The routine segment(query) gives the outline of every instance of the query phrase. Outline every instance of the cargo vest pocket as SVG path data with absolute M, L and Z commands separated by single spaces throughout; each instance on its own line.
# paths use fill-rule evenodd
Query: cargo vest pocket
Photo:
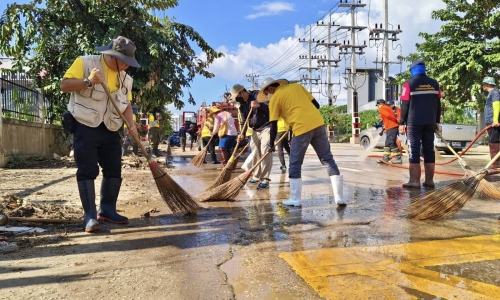
M 75 102 L 74 106 L 73 107 L 73 116 L 74 114 L 76 120 L 81 123 L 85 125 L 93 127 L 97 124 L 98 124 L 97 120 L 98 116 L 98 111 L 94 109 Z

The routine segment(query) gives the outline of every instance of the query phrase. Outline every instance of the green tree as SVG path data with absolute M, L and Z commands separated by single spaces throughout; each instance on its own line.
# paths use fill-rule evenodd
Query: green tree
M 468 107 L 482 111 L 485 103 L 485 96 L 481 91 L 480 83 L 485 76 L 497 76 L 500 68 L 500 42 L 498 38 L 500 34 L 500 4 L 498 0 L 478 0 L 474 1 L 460 0 L 442 0 L 446 5 L 445 9 L 437 10 L 432 13 L 432 18 L 444 22 L 439 31 L 435 34 L 423 33 L 419 34 L 425 41 L 416 45 L 417 51 L 404 59 L 410 62 L 420 57 L 426 61 L 428 74 L 439 81 L 443 94 L 444 103 L 451 106 L 457 106 L 462 109 Z M 409 78 L 409 72 L 399 75 L 399 81 Z M 472 98 L 478 100 L 473 102 Z
M 178 23 L 166 17 L 158 17 L 161 12 L 178 5 L 178 0 L 44 0 L 34 0 L 30 3 L 22 5 L 14 3 L 9 5 L 0 18 L 0 52 L 15 59 L 15 68 L 20 69 L 23 65 L 31 68 L 28 75 L 32 78 L 37 78 L 46 98 L 50 99 L 50 108 L 58 116 L 65 110 L 69 95 L 60 93 L 59 84 L 65 72 L 77 56 L 87 54 L 98 54 L 94 48 L 108 43 L 111 38 L 118 35 L 123 35 L 134 41 L 137 47 L 136 56 L 142 68 L 131 68 L 126 71 L 134 78 L 133 101 L 147 111 L 173 103 L 179 109 L 185 105 L 180 99 L 184 94 L 183 89 L 190 87 L 190 83 L 197 74 L 209 78 L 215 75 L 207 71 L 207 67 L 217 58 L 221 57 L 222 53 L 216 52 L 192 27 Z M 196 55 L 194 47 L 200 49 L 204 54 L 204 60 Z M 40 77 L 42 69 L 45 74 Z M 191 97 L 189 102 L 195 104 Z

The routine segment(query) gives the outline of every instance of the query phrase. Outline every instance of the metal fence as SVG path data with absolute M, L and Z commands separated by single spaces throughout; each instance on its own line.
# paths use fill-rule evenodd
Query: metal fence
M 8 73 L 1 72 L 1 79 L 2 118 L 13 119 L 39 123 L 44 121 L 44 107 L 42 97 L 42 93 L 38 90 L 34 88 L 33 80 L 26 78 L 26 77 L 24 72 Z

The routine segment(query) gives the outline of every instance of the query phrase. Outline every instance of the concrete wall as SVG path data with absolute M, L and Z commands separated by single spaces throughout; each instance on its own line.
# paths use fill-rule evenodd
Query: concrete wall
M 55 137 L 62 130 L 60 126 L 45 124 L 28 122 L 3 118 L 0 122 L 0 167 L 3 167 L 15 156 L 27 157 L 32 156 L 50 156 L 54 153 L 61 155 L 67 155 L 68 150 L 62 149 L 55 144 Z

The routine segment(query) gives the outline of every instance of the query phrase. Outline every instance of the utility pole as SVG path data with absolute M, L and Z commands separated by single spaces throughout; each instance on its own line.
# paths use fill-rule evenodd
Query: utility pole
M 259 75 L 258 74 L 254 74 L 253 71 L 253 67 L 252 69 L 252 73 L 250 74 L 246 74 L 246 78 L 247 77 L 249 82 L 252 84 L 252 88 L 253 90 L 257 90 L 259 89 L 258 85 L 258 81 L 255 79 L 259 77 Z
M 328 106 L 332 106 L 335 99 L 332 95 L 332 86 L 335 85 L 331 83 L 331 73 L 332 63 L 334 63 L 333 67 L 338 68 L 338 62 L 340 62 L 340 58 L 332 61 L 331 54 L 331 48 L 340 46 L 340 44 L 335 41 L 331 44 L 331 27 L 336 25 L 331 20 L 331 13 L 329 17 L 329 22 L 325 25 L 323 21 L 321 23 L 317 22 L 317 26 L 327 26 L 327 44 L 324 40 L 320 42 L 320 41 L 317 42 L 317 46 L 327 46 L 327 57 L 318 59 L 318 66 L 327 67 L 327 90 Z
M 310 26 L 310 35 L 309 40 L 303 39 L 299 39 L 299 42 L 308 43 L 308 54 L 307 56 L 301 55 L 298 57 L 301 59 L 308 59 L 308 67 L 302 67 L 298 69 L 300 70 L 304 69 L 308 70 L 308 77 L 301 77 L 300 81 L 308 81 L 309 85 L 309 92 L 313 93 L 312 92 L 312 82 L 314 79 L 317 83 L 320 78 L 316 78 L 316 79 L 312 78 L 312 70 L 316 70 L 320 69 L 316 67 L 312 67 L 312 59 L 315 58 L 319 58 L 315 56 L 313 58 L 312 53 L 311 43 L 315 40 L 311 40 L 312 36 L 312 26 Z
M 402 32 L 399 24 L 397 30 L 388 30 L 389 23 L 388 18 L 388 0 L 384 0 L 384 25 L 380 24 L 380 28 L 378 28 L 376 23 L 374 28 L 370 28 L 369 39 L 371 40 L 378 41 L 383 39 L 383 44 L 384 46 L 382 62 L 383 68 L 383 80 L 384 98 L 386 101 L 391 100 L 390 90 L 389 67 L 390 64 L 399 64 L 402 62 L 393 62 L 389 61 L 389 41 L 398 41 L 397 34 L 403 33 Z M 383 34 L 383 38 L 380 37 L 381 32 Z M 378 64 L 378 58 L 374 63 Z M 389 34 L 391 34 L 391 38 L 389 38 Z
M 350 144 L 359 144 L 359 134 L 361 129 L 358 111 L 358 99 L 356 81 L 356 54 L 362 55 L 364 54 L 363 50 L 366 46 L 366 42 L 362 45 L 356 45 L 356 30 L 360 31 L 367 28 L 362 26 L 356 26 L 355 13 L 356 8 L 363 7 L 367 4 L 361 4 L 359 0 L 358 3 L 354 3 L 354 0 L 350 3 L 346 0 L 341 0 L 338 7 L 349 7 L 351 11 L 351 26 L 340 26 L 338 30 L 346 29 L 351 31 L 351 40 L 352 44 L 348 43 L 339 46 L 341 51 L 340 54 L 351 55 L 351 64 L 349 78 L 350 78 L 350 82 L 348 86 L 351 90 L 352 94 L 352 136 L 350 140 Z

